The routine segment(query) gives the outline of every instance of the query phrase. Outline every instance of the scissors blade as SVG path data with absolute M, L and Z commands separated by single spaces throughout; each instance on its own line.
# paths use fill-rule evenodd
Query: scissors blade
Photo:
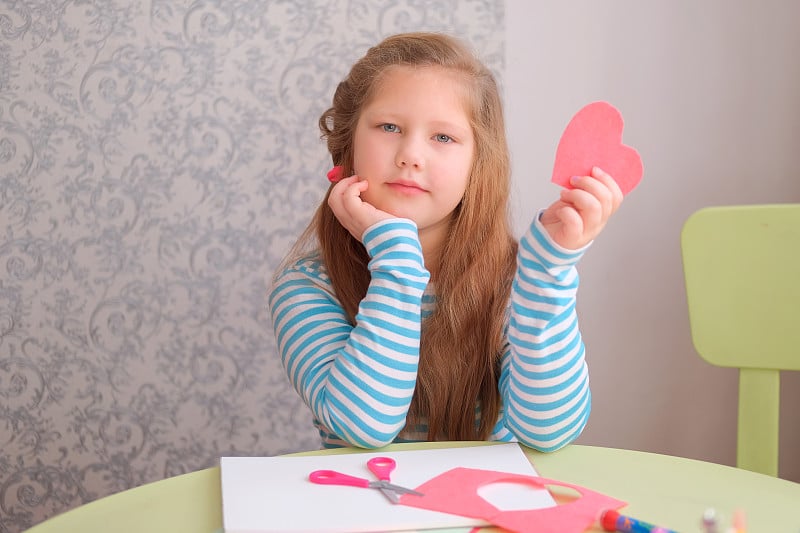
M 384 481 L 380 481 L 378 486 L 386 495 L 386 491 L 391 492 L 396 499 L 397 497 L 398 503 L 401 494 L 411 494 L 419 496 L 424 496 L 424 494 L 418 491 L 388 482 Z
M 378 486 L 379 489 L 390 502 L 394 504 L 400 504 L 400 496 L 393 489 L 383 486 Z

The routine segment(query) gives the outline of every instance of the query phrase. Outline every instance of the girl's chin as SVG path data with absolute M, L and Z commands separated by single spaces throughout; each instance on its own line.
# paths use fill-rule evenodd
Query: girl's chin
M 386 211 L 395 217 L 400 218 L 409 219 L 417 223 L 417 220 L 414 214 L 406 212 L 402 210 L 397 210 L 391 211 Z
M 415 213 L 406 206 L 388 205 L 379 205 L 373 204 L 367 200 L 367 203 L 371 203 L 377 210 L 383 211 L 397 218 L 402 218 L 414 220 L 416 221 Z

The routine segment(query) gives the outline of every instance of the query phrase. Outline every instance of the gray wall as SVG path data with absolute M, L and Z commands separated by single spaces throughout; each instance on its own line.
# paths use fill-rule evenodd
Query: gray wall
M 580 443 L 647 450 L 730 464 L 735 463 L 736 370 L 712 367 L 697 357 L 690 340 L 678 236 L 685 217 L 702 206 L 726 204 L 800 202 L 800 173 L 797 156 L 800 149 L 800 3 L 793 0 L 718 0 L 525 2 L 507 1 L 507 112 L 515 175 L 517 223 L 527 223 L 531 210 L 555 198 L 558 187 L 548 183 L 557 141 L 573 113 L 590 101 L 607 100 L 620 109 L 626 122 L 624 141 L 640 150 L 645 166 L 644 180 L 626 201 L 580 265 L 582 285 L 579 294 L 580 321 L 587 345 L 593 396 L 593 412 Z M 800 402 L 800 375 L 789 372 L 782 380 L 781 476 L 800 482 L 800 427 L 796 412 Z
M 385 35 L 413 29 L 444 29 L 467 37 L 499 73 L 503 62 L 503 4 L 481 0 L 384 2 L 380 0 L 116 0 L 0 1 L 0 533 L 16 532 L 52 515 L 113 492 L 212 465 L 222 454 L 272 455 L 320 446 L 307 410 L 288 385 L 277 358 L 265 305 L 265 281 L 326 190 L 329 159 L 319 136 L 316 120 L 351 63 Z

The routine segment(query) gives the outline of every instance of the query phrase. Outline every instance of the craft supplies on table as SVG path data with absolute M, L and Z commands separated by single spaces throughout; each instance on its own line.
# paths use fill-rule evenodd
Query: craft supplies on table
M 372 476 L 366 463 L 374 457 L 388 457 L 396 461 L 397 467 L 392 476 L 392 482 L 400 486 L 414 488 L 452 469 L 462 467 L 487 469 L 529 476 L 538 475 L 518 444 L 510 443 L 472 447 L 315 456 L 247 457 L 223 457 L 220 461 L 224 533 L 314 532 L 365 532 L 446 528 L 468 528 L 489 524 L 482 520 L 390 503 L 379 491 L 353 487 L 335 487 L 309 482 L 309 473 L 318 470 L 333 470 L 364 478 Z M 529 488 L 513 491 L 497 486 L 483 496 L 495 504 L 511 508 L 541 508 L 554 505 L 555 501 L 547 490 Z

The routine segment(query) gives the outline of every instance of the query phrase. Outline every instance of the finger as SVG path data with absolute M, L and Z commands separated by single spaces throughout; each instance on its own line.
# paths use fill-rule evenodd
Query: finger
M 592 176 L 602 182 L 608 188 L 612 195 L 612 203 L 613 207 L 612 214 L 620 205 L 624 198 L 621 188 L 614 178 L 609 174 L 599 167 L 593 167 L 592 172 Z
M 368 188 L 368 181 L 352 181 L 346 188 L 342 195 L 342 201 L 344 209 L 352 216 L 356 215 L 359 209 L 363 207 L 364 202 L 361 198 L 361 194 Z
M 582 217 L 586 226 L 599 224 L 607 217 L 604 212 L 604 207 L 601 200 L 590 191 L 579 188 L 562 190 L 560 199 L 576 210 L 578 214 Z M 593 178 L 586 178 L 590 180 Z
M 343 194 L 352 183 L 357 182 L 358 178 L 355 174 L 346 178 L 343 178 L 337 182 L 332 186 L 332 193 Z
M 543 211 L 540 217 L 540 222 L 545 225 L 552 224 L 556 222 L 560 222 L 560 218 L 558 217 L 557 213 L 562 207 L 566 205 L 561 199 L 557 199 L 553 204 Z
M 608 218 L 603 212 L 603 207 L 596 197 L 586 191 L 575 189 L 567 195 L 567 203 L 581 219 L 581 228 L 584 237 L 591 239 L 595 237 L 605 224 Z
M 576 176 L 571 181 L 575 190 L 578 189 L 587 192 L 596 198 L 599 202 L 602 208 L 603 216 L 607 218 L 614 212 L 617 206 L 615 201 L 614 194 L 608 183 L 609 181 L 616 186 L 616 184 L 610 176 L 606 175 L 609 180 L 605 180 L 591 176 Z
M 566 205 L 557 211 L 557 216 L 562 224 L 562 231 L 566 247 L 571 248 L 575 247 L 573 243 L 577 242 L 584 233 L 585 223 L 581 214 L 572 206 Z
M 344 200 L 351 186 L 357 179 L 353 176 L 342 179 L 333 185 L 328 196 L 328 204 L 334 213 L 338 216 L 345 213 Z
M 342 179 L 335 184 L 334 184 L 331 190 L 331 197 L 335 196 L 341 199 L 346 195 L 350 194 L 350 187 L 355 183 L 357 183 L 357 176 L 352 176 Z

